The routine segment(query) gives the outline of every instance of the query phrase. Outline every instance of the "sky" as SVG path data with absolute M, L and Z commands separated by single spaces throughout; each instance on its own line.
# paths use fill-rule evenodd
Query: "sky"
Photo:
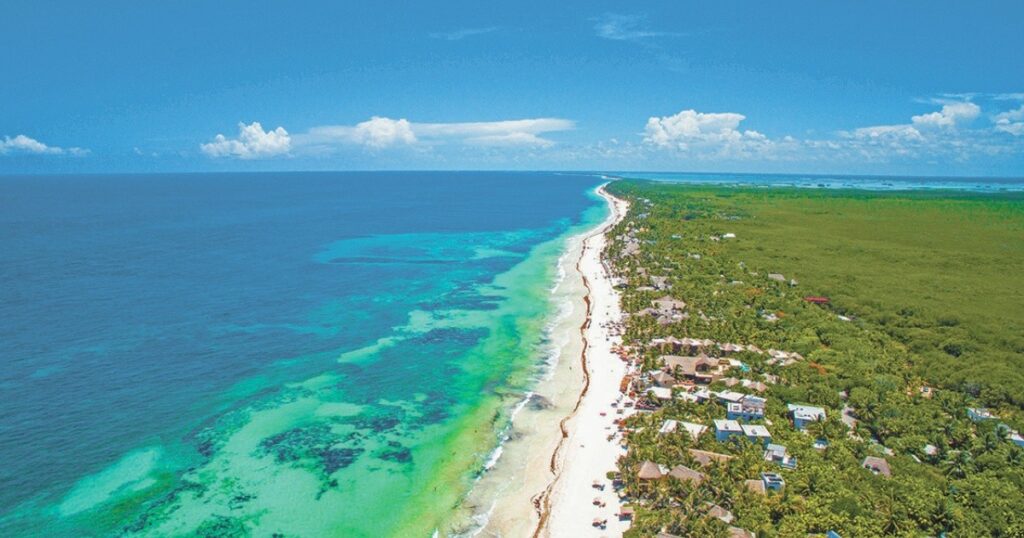
M 452 169 L 621 170 L 1022 177 L 1024 167 L 1024 2 L 867 1 L 749 2 L 632 1 L 485 2 L 153 1 L 78 1 L 0 0 L 0 174 L 288 170 Z

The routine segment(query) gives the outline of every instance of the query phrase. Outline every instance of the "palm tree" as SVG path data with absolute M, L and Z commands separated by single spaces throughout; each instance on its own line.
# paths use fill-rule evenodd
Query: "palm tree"
M 961 450 L 953 454 L 951 458 L 943 462 L 943 466 L 945 469 L 946 475 L 955 478 L 965 478 L 973 463 L 973 459 L 969 451 Z

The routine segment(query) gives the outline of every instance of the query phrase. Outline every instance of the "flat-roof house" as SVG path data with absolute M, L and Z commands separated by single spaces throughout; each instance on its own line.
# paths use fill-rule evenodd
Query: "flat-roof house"
M 1010 441 L 1019 447 L 1024 448 L 1024 439 L 1019 432 L 1015 431 L 1010 431 L 1008 438 Z
M 739 402 L 727 404 L 727 418 L 733 420 L 743 420 L 747 421 L 764 419 L 765 414 L 766 399 L 760 397 L 749 395 L 745 395 Z
M 742 401 L 745 396 L 745 394 L 739 392 L 731 391 L 719 391 L 716 395 L 721 402 L 728 403 L 738 403 Z
M 743 430 L 739 422 L 732 420 L 725 420 L 719 419 L 714 421 L 716 433 L 716 440 L 722 442 L 726 441 L 731 437 L 735 435 L 743 435 Z
M 746 438 L 752 442 L 766 444 L 771 442 L 771 434 L 764 425 L 749 425 L 745 424 L 741 426 L 743 434 Z
M 767 276 L 768 279 L 780 282 L 785 282 L 786 280 L 785 276 L 781 274 L 777 273 L 769 273 Z
M 779 491 L 783 489 L 785 485 L 785 482 L 782 476 L 776 473 L 761 472 L 761 479 L 766 490 L 770 490 Z
M 782 445 L 772 443 L 767 445 L 764 455 L 765 461 L 777 463 L 779 465 L 784 468 L 791 469 L 797 469 L 797 459 L 794 457 L 788 454 L 786 447 Z
M 788 404 L 787 407 L 793 419 L 795 428 L 802 431 L 806 429 L 807 425 L 812 422 L 825 420 L 826 416 L 826 412 L 823 408 L 814 406 L 798 404 Z
M 980 422 L 985 420 L 989 420 L 997 418 L 989 409 L 985 408 L 967 408 L 967 414 L 969 419 L 975 422 Z
M 862 467 L 871 471 L 875 474 L 879 474 L 887 477 L 891 477 L 891 470 L 887 461 L 883 458 L 872 456 L 867 456 L 862 463 Z

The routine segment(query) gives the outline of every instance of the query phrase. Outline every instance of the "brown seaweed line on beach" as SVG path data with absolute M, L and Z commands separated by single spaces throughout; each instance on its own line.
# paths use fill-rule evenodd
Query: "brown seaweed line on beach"
M 592 308 L 590 283 L 582 269 L 581 264 L 587 250 L 587 244 L 590 239 L 605 233 L 617 222 L 619 215 L 611 222 L 583 240 L 580 256 L 576 263 L 576 269 L 581 275 L 586 292 L 583 298 L 586 308 L 586 317 L 580 327 L 580 331 L 583 344 L 580 357 L 584 381 L 581 391 L 571 412 L 560 420 L 559 425 L 562 436 L 552 454 L 550 462 L 550 471 L 555 477 L 542 492 L 533 497 L 532 501 L 539 517 L 538 524 L 533 534 L 533 538 L 538 538 L 545 528 L 550 515 L 550 495 L 558 479 L 558 472 L 557 457 L 561 450 L 568 435 L 566 423 L 574 417 L 588 391 L 590 383 L 590 376 L 587 366 L 587 353 L 589 342 L 586 336 L 586 332 L 592 321 Z M 603 187 L 598 189 L 599 194 L 606 195 Z M 613 212 L 617 210 L 613 203 Z

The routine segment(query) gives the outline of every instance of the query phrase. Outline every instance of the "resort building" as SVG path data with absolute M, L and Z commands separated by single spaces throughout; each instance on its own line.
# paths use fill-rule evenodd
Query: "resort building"
M 706 477 L 704 474 L 689 468 L 682 465 L 677 465 L 666 475 L 681 481 L 688 482 L 694 486 L 700 485 Z
M 744 398 L 745 394 L 739 392 L 731 391 L 721 391 L 716 393 L 716 397 L 723 403 L 739 403 Z
M 690 379 L 696 382 L 708 384 L 722 377 L 728 367 L 721 365 L 721 360 L 701 354 L 695 357 L 687 357 L 668 355 L 660 357 L 664 371 Z
M 708 428 L 705 426 L 700 424 L 669 419 L 664 421 L 659 431 L 660 434 L 669 434 L 678 431 L 680 425 L 689 434 L 695 442 Z
M 676 385 L 677 381 L 674 377 L 663 371 L 659 371 L 652 375 L 652 381 L 657 385 L 661 387 L 671 387 Z
M 700 388 L 695 390 L 684 392 L 679 394 L 679 399 L 696 403 L 704 403 L 710 400 L 712 394 L 705 388 Z
M 826 413 L 824 409 L 820 407 L 796 404 L 788 404 L 787 407 L 792 417 L 795 428 L 799 430 L 804 431 L 809 423 L 819 421 L 823 421 L 826 417 Z
M 662 466 L 650 461 L 644 461 L 640 466 L 636 477 L 640 480 L 659 480 L 665 475 L 666 469 Z
M 692 458 L 702 467 L 706 467 L 714 463 L 725 464 L 734 457 L 728 455 L 695 449 L 687 449 Z
M 679 300 L 667 295 L 652 301 L 652 306 L 658 310 L 666 314 L 679 313 L 683 312 L 686 308 L 686 302 Z
M 759 393 L 765 392 L 768 388 L 766 384 L 762 382 L 745 379 L 741 381 L 741 386 Z
M 789 352 L 781 350 L 769 349 L 768 353 L 769 358 L 766 362 L 770 365 L 776 365 L 787 366 L 795 362 L 803 359 L 801 354 L 794 352 Z
M 733 436 L 743 435 L 743 430 L 739 422 L 732 420 L 723 420 L 719 419 L 714 421 L 717 441 L 724 442 Z
M 782 476 L 776 473 L 761 472 L 761 480 L 765 489 L 768 490 L 781 491 L 785 486 L 785 482 Z
M 765 461 L 776 463 L 782 467 L 788 469 L 797 469 L 797 460 L 794 456 L 789 455 L 785 446 L 776 444 L 768 444 L 764 456 Z
M 967 408 L 967 414 L 969 419 L 975 422 L 979 422 L 987 420 L 991 420 L 997 418 L 991 411 L 986 408 Z
M 728 510 L 718 505 L 709 502 L 705 504 L 710 505 L 706 515 L 716 518 L 727 524 L 731 523 L 735 518 L 734 514 Z
M 749 425 L 743 424 L 741 427 L 743 434 L 747 439 L 754 443 L 767 444 L 771 442 L 771 434 L 764 425 Z
M 703 433 L 707 431 L 708 427 L 700 424 L 688 422 L 682 422 L 681 424 L 694 441 L 698 440 Z
M 1008 440 L 1019 447 L 1024 448 L 1024 439 L 1018 431 L 1011 430 L 1008 436 Z
M 872 456 L 867 456 L 862 463 L 862 467 L 871 471 L 875 474 L 887 477 L 891 477 L 891 470 L 887 461 L 883 458 Z
M 764 495 L 766 493 L 766 489 L 763 480 L 755 479 L 749 479 L 744 481 L 744 485 L 747 489 L 753 493 Z
M 727 418 L 731 420 L 741 420 L 748 421 L 764 419 L 765 413 L 766 399 L 760 397 L 749 395 L 745 395 L 739 402 L 727 404 Z

